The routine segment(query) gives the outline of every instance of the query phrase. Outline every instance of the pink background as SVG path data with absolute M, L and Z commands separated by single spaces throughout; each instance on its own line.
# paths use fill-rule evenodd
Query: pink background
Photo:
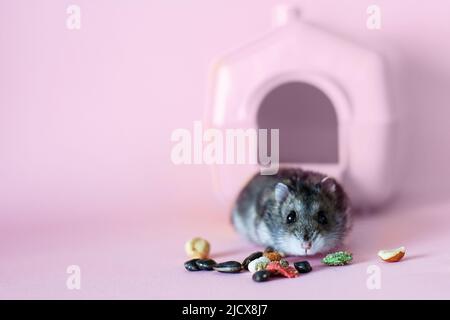
M 355 253 L 355 264 L 344 268 L 327 268 L 320 266 L 319 257 L 311 259 L 314 272 L 294 280 L 278 280 L 263 284 L 253 283 L 248 274 L 187 273 L 183 268 L 185 240 L 200 234 L 211 241 L 213 259 L 241 259 L 255 248 L 240 240 L 229 225 L 228 206 L 222 206 L 215 200 L 208 166 L 174 166 L 170 159 L 170 133 L 177 128 L 192 128 L 193 121 L 202 119 L 209 67 L 214 57 L 261 35 L 270 29 L 270 12 L 276 0 L 90 1 L 12 1 L 0 0 L 0 298 L 245 298 L 249 299 L 266 298 L 450 298 L 450 292 L 450 214 L 450 152 L 448 147 L 450 140 L 450 4 L 447 0 L 421 1 L 417 0 L 375 1 L 382 8 L 382 30 L 373 32 L 366 28 L 366 8 L 374 1 L 356 0 L 331 0 L 285 1 L 299 4 L 307 20 L 382 52 L 387 57 L 396 106 L 404 111 L 402 123 L 405 130 L 402 187 L 396 201 L 377 212 L 358 217 L 347 248 Z M 399 264 L 387 264 L 379 261 L 375 253 L 382 247 L 407 246 L 407 258 Z M 78 4 L 82 10 L 81 31 L 71 31 L 66 28 L 66 6 Z M 66 289 L 66 267 L 72 264 L 80 265 L 82 272 L 82 290 Z M 382 272 L 381 290 L 367 290 L 367 266 L 377 264 Z

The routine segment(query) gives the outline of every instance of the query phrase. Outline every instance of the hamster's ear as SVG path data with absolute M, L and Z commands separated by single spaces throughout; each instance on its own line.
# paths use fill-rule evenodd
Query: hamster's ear
M 289 193 L 289 191 L 288 187 L 284 184 L 280 182 L 275 186 L 275 199 L 277 202 L 281 202 L 285 200 L 287 197 Z
M 329 191 L 327 192 L 334 193 L 336 190 L 336 182 L 334 179 L 327 176 L 328 177 L 323 178 L 320 183 L 320 187 L 324 190 Z

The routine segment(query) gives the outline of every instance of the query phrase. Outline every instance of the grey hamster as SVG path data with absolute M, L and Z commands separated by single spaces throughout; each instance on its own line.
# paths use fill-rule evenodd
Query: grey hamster
M 340 184 L 334 179 L 320 173 L 298 169 L 284 169 L 279 170 L 276 175 L 264 175 L 256 174 L 247 184 L 240 193 L 237 199 L 232 212 L 232 222 L 237 232 L 255 243 L 273 248 L 288 255 L 312 255 L 318 253 L 324 253 L 340 245 L 348 233 L 351 227 L 351 215 L 349 198 Z

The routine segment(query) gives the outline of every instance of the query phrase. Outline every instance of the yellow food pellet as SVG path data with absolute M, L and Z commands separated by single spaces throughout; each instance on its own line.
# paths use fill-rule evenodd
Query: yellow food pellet
M 263 256 L 264 255 L 266 257 L 271 261 L 280 261 L 282 259 L 282 255 L 278 252 L 277 251 L 273 251 L 271 252 L 264 252 Z
M 210 247 L 210 245 L 208 241 L 202 238 L 198 237 L 196 237 L 186 242 L 185 246 L 185 250 L 187 254 L 190 258 L 197 259 L 205 259 L 209 257 Z

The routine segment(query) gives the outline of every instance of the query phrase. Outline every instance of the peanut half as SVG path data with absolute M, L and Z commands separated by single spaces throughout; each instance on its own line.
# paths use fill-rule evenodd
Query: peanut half
M 406 250 L 404 246 L 395 249 L 385 250 L 381 250 L 378 252 L 378 256 L 383 260 L 387 262 L 397 262 L 402 259 L 405 254 Z

